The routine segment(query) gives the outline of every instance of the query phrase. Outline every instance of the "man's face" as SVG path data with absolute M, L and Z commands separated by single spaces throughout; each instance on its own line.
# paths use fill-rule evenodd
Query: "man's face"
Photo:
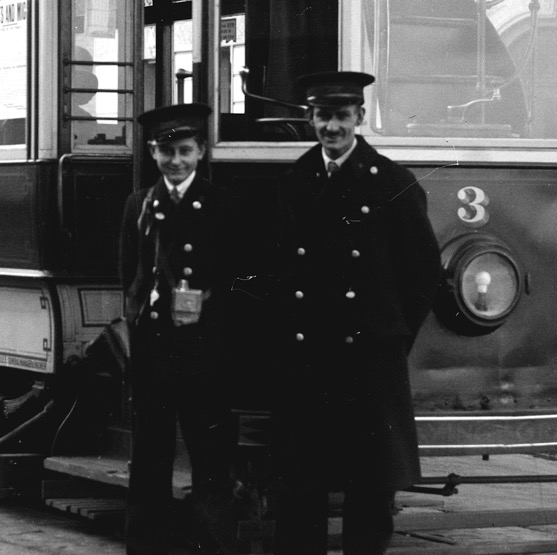
M 188 137 L 161 144 L 151 145 L 150 149 L 152 157 L 155 160 L 160 171 L 173 185 L 178 185 L 188 177 L 197 167 L 199 162 L 203 157 L 205 153 L 205 146 L 199 146 L 194 138 Z
M 332 159 L 336 159 L 349 150 L 353 143 L 355 135 L 355 128 L 363 122 L 364 108 L 357 105 L 345 105 L 347 106 L 329 107 L 314 107 L 311 113 L 309 122 L 315 129 L 317 137 L 324 148 L 327 155 Z

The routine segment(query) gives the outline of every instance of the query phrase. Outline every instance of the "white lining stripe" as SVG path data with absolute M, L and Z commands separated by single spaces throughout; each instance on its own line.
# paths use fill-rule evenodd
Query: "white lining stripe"
M 557 419 L 557 414 L 549 414 L 545 415 L 528 415 L 506 416 L 416 416 L 414 420 L 421 422 L 433 422 L 437 421 L 441 422 L 454 421 L 509 421 L 532 420 Z
M 453 448 L 457 449 L 476 448 L 515 448 L 538 447 L 550 447 L 557 446 L 557 442 L 541 442 L 539 443 L 512 443 L 490 444 L 451 444 L 427 445 L 419 444 L 419 448 L 426 449 L 449 449 Z

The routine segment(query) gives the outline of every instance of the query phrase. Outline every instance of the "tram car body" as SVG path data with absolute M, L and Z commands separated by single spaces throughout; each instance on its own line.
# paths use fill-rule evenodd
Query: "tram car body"
M 118 237 L 124 200 L 134 187 L 150 186 L 153 173 L 135 117 L 144 110 L 181 101 L 201 101 L 212 106 L 209 165 L 214 183 L 234 189 L 246 211 L 240 226 L 246 275 L 260 271 L 260 260 L 273 236 L 278 177 L 315 142 L 293 83 L 303 73 L 341 69 L 373 73 L 377 82 L 365 90 L 366 119 L 359 132 L 382 153 L 409 167 L 427 192 L 430 217 L 442 251 L 443 275 L 435 307 L 425 322 L 411 353 L 411 376 L 421 454 L 428 455 L 550 452 L 557 446 L 557 297 L 553 280 L 557 272 L 557 61 L 557 5 L 552 1 L 503 0 L 296 0 L 121 1 L 61 0 L 54 9 L 38 1 L 0 0 L 0 78 L 9 85 L 0 90 L 0 385 L 3 418 L 0 427 L 0 464 L 7 468 L 18 460 L 106 482 L 92 471 L 92 460 L 114 457 L 126 462 L 129 456 L 131 416 L 126 374 L 125 333 L 120 336 L 123 297 L 118 277 Z M 258 446 L 267 405 L 267 380 L 273 364 L 264 305 L 238 295 L 238 322 L 234 343 L 241 362 L 230 360 L 237 377 L 241 445 Z M 5 471 L 0 486 L 5 495 L 18 493 L 21 482 Z M 81 469 L 55 461 L 62 455 L 85 456 Z
M 230 93 L 223 83 L 226 75 L 235 71 L 227 67 L 227 43 L 221 39 L 215 79 L 221 107 L 214 131 L 213 172 L 224 184 L 230 175 L 252 179 L 255 198 L 281 169 L 281 163 L 297 158 L 305 149 L 299 141 L 311 141 L 300 110 L 291 105 L 303 102 L 294 89 L 293 78 L 308 72 L 340 69 L 370 72 L 377 80 L 366 92 L 366 121 L 359 130 L 377 150 L 410 167 L 428 194 L 429 214 L 442 251 L 443 274 L 435 306 L 422 328 L 411 355 L 411 378 L 421 454 L 425 455 L 478 454 L 551 451 L 555 446 L 555 310 L 552 296 L 555 234 L 552 222 L 557 174 L 550 146 L 557 137 L 555 122 L 555 63 L 550 61 L 555 44 L 556 6 L 537 2 L 435 1 L 378 0 L 374 2 L 308 2 L 288 7 L 272 1 L 265 3 L 245 3 L 245 63 L 250 72 L 240 71 L 247 97 L 241 115 L 221 106 Z M 265 350 L 257 367 L 264 368 Z M 228 19 L 221 13 L 221 26 Z
M 57 430 L 76 401 L 86 345 L 100 334 L 106 325 L 122 314 L 122 294 L 118 277 L 118 235 L 124 200 L 132 189 L 133 115 L 135 27 L 139 24 L 131 2 L 115 3 L 105 12 L 96 11 L 91 3 L 69 2 L 1 1 L 0 6 L 1 77 L 0 112 L 0 391 L 2 407 L 0 442 L 3 495 L 15 495 L 37 483 L 45 454 L 51 452 Z M 27 479 L 15 478 L 14 468 L 27 470 Z

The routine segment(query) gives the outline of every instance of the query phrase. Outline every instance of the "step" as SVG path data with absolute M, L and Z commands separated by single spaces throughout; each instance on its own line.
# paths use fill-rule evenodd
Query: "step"
M 116 486 L 128 487 L 129 478 L 128 461 L 119 459 L 96 456 L 89 457 L 85 456 L 73 456 L 69 457 L 50 457 L 45 459 L 44 463 L 44 467 L 49 470 L 72 476 L 94 481 Z M 189 470 L 175 469 L 173 479 L 173 491 L 175 499 L 183 499 L 191 490 L 191 473 Z

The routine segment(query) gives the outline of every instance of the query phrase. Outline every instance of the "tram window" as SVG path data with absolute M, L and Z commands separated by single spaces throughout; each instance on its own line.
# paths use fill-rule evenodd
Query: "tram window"
M 110 0 L 101 3 L 93 0 L 75 0 L 72 15 L 74 33 L 71 59 L 65 72 L 65 90 L 70 92 L 71 100 L 65 103 L 65 118 L 71 121 L 72 148 L 77 149 L 93 147 L 101 145 L 125 145 L 131 142 L 130 130 L 132 103 L 132 74 L 131 65 L 120 62 L 130 57 L 129 46 L 131 44 L 130 25 L 126 19 L 127 3 Z
M 554 2 L 526 1 L 493 2 L 488 0 L 378 0 L 351 2 L 332 0 L 222 0 L 220 16 L 221 49 L 219 62 L 220 140 L 298 140 L 307 138 L 295 124 L 304 116 L 304 112 L 269 100 L 295 104 L 303 102 L 294 89 L 295 78 L 304 73 L 341 69 L 370 72 L 376 76 L 376 83 L 365 90 L 367 117 L 361 132 L 379 144 L 388 142 L 387 137 L 405 138 L 414 145 L 417 138 L 499 139 L 503 142 L 532 139 L 557 139 L 557 8 Z M 247 96 L 243 98 L 237 83 L 242 50 L 246 68 Z M 277 125 L 270 130 L 269 123 L 281 123 L 295 126 Z M 241 20 L 244 30 L 243 36 L 239 30 Z
M 156 61 L 156 30 L 155 25 L 146 25 L 144 28 L 144 49 L 143 56 L 144 78 L 145 85 L 144 90 L 145 97 L 144 102 L 145 109 L 148 110 L 155 107 L 155 91 L 156 69 L 155 63 Z
M 173 64 L 173 73 L 175 76 L 180 69 L 186 72 L 186 76 L 183 81 L 183 96 L 182 101 L 187 103 L 192 102 L 193 96 L 192 70 L 193 66 L 193 51 L 192 20 L 180 20 L 174 22 L 172 27 L 174 51 Z M 179 88 L 177 86 L 173 88 L 173 103 L 179 103 Z
M 0 4 L 0 80 L 2 84 L 0 88 L 0 146 L 25 144 L 26 140 L 27 98 L 27 43 L 28 31 L 26 2 L 7 2 L 3 0 Z
M 172 103 L 187 102 L 193 102 L 193 28 L 191 19 L 184 19 L 172 22 L 172 43 L 173 47 L 172 74 L 175 76 L 179 70 L 185 72 L 182 85 L 175 84 L 172 89 Z M 156 89 L 156 24 L 149 24 L 144 26 L 144 51 L 143 55 L 144 67 L 144 80 L 145 84 L 144 91 L 144 106 L 146 110 L 153 109 L 156 105 L 155 93 Z M 178 89 L 183 86 L 182 92 Z
M 245 65 L 245 14 L 235 14 L 221 18 L 221 40 L 220 63 L 221 82 L 225 85 L 221 88 L 220 103 L 220 109 L 221 113 L 245 113 L 245 98 L 242 90 L 240 73 Z
M 305 73 L 338 69 L 338 0 L 301 0 L 290 2 L 279 0 L 223 0 L 221 4 L 220 27 L 219 83 L 220 113 L 220 140 L 299 140 L 306 137 L 308 127 L 305 121 L 305 113 L 294 87 L 295 78 Z M 246 80 L 247 92 L 255 96 L 243 95 L 241 73 L 244 66 L 250 70 Z M 263 100 L 257 96 L 279 101 L 279 103 Z
M 378 0 L 365 4 L 365 17 L 371 69 L 377 78 L 372 99 L 371 133 L 389 136 L 499 138 L 506 139 L 557 138 L 557 60 L 554 55 L 557 44 L 557 11 L 552 3 L 538 2 L 492 2 L 481 0 Z

